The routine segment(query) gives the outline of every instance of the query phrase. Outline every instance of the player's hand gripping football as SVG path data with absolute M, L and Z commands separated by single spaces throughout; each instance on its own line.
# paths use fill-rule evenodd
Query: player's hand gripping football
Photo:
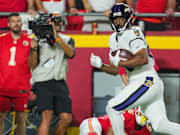
M 115 56 L 112 56 L 111 51 L 109 54 L 109 59 L 112 64 L 116 66 L 118 66 L 119 61 L 121 60 L 119 56 L 120 52 L 120 50 L 118 50 Z
M 90 59 L 90 61 L 91 65 L 97 68 L 101 68 L 102 66 L 102 61 L 100 57 L 95 55 L 92 53 Z
M 143 127 L 145 125 L 150 123 L 150 121 L 148 119 L 141 110 L 140 106 L 137 106 L 135 109 L 135 116 L 136 122 L 139 126 Z

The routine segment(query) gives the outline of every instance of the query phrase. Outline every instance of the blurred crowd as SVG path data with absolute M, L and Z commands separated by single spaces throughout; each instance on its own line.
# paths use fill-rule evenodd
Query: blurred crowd
M 95 27 L 100 31 L 111 31 L 107 17 L 108 17 L 110 11 L 109 9 L 116 3 L 121 2 L 125 2 L 132 8 L 134 12 L 141 13 L 167 13 L 170 17 L 160 18 L 136 18 L 135 23 L 141 26 L 145 30 L 153 30 L 157 31 L 168 30 L 176 30 L 180 29 L 179 22 L 180 21 L 179 17 L 171 17 L 174 13 L 180 11 L 180 0 L 152 0 L 148 1 L 142 0 L 95 0 L 97 1 L 91 0 L 7 0 L 0 0 L 0 13 L 7 12 L 22 12 L 21 17 L 25 20 L 32 18 L 36 16 L 40 12 L 46 14 L 53 13 L 51 12 L 57 11 L 61 13 L 66 12 L 71 13 L 71 16 L 66 16 L 65 23 L 65 27 L 64 25 L 65 30 L 92 31 L 92 24 L 96 23 Z M 4 14 L 0 14 L 0 29 L 8 29 L 7 22 L 8 24 L 7 16 Z M 104 16 L 78 16 L 78 13 L 83 13 L 94 12 L 104 12 Z M 24 21 L 24 23 L 28 23 L 26 22 Z M 27 27 L 23 29 L 27 29 Z
M 0 0 L 0 12 L 18 12 L 27 13 L 26 15 L 22 14 L 21 16 L 24 20 L 35 17 L 39 12 L 46 14 L 56 11 L 61 12 L 59 13 L 66 12 L 70 13 L 74 16 L 66 16 L 65 27 L 66 30 L 73 30 L 92 31 L 91 25 L 95 22 L 95 23 L 99 24 L 98 29 L 100 31 L 111 31 L 111 28 L 108 28 L 109 24 L 107 21 L 107 17 L 109 14 L 110 8 L 116 3 L 121 2 L 125 2 L 132 8 L 134 12 L 141 13 L 167 13 L 170 17 L 160 18 L 136 18 L 135 24 L 141 25 L 145 30 L 175 30 L 180 29 L 179 22 L 180 21 L 179 17 L 171 17 L 175 12 L 180 12 L 180 0 L 158 0 L 160 1 L 153 0 L 149 1 L 141 0 L 95 0 L 97 1 L 89 0 L 7 0 L 9 1 Z M 4 14 L 0 14 L 0 29 L 8 29 L 7 22 L 7 16 Z M 104 12 L 105 18 L 97 16 L 78 16 L 77 17 L 78 13 L 82 13 L 93 12 Z M 86 24 L 90 24 L 89 26 Z

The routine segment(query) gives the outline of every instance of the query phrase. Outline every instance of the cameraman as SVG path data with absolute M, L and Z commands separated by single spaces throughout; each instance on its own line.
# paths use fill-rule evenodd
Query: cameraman
M 50 124 L 54 113 L 59 114 L 60 121 L 55 129 L 54 135 L 64 135 L 68 126 L 69 126 L 72 121 L 72 102 L 69 93 L 68 87 L 66 83 L 66 76 L 68 64 L 68 58 L 73 58 L 75 54 L 74 40 L 70 37 L 60 33 L 63 23 L 63 19 L 60 13 L 53 13 L 52 16 L 47 20 L 53 27 L 54 36 L 55 42 L 53 46 L 48 44 L 48 43 L 41 39 L 39 41 L 39 46 L 35 46 L 30 50 L 32 50 L 29 58 L 29 64 L 32 69 L 32 80 L 34 84 L 33 87 L 37 96 L 37 105 L 40 112 L 42 116 L 42 120 L 38 131 L 38 135 L 49 135 Z M 53 19 L 56 17 L 57 19 Z

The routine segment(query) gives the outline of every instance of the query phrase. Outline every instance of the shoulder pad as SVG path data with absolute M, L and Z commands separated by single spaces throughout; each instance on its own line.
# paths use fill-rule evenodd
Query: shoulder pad
M 131 29 L 126 30 L 123 34 L 124 39 L 129 42 L 130 42 L 136 39 L 143 39 L 144 41 L 144 37 L 143 32 L 142 32 L 140 27 L 134 26 L 135 27 L 131 27 Z
M 138 26 L 133 26 L 131 29 L 135 36 L 137 37 L 141 37 L 142 38 L 143 37 L 144 39 L 144 35 L 141 28 Z

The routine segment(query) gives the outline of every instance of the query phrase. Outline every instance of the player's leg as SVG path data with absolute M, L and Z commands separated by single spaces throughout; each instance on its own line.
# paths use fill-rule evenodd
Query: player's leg
M 123 134 L 121 135 L 125 134 L 124 130 L 123 121 L 121 117 L 121 112 L 128 109 L 132 108 L 139 105 L 141 106 L 145 106 L 149 104 L 158 97 L 159 92 L 156 85 L 157 85 L 159 80 L 156 79 L 151 77 L 146 77 L 148 78 L 142 78 L 135 80 L 137 81 L 130 82 L 130 84 L 125 87 L 123 91 L 108 102 L 106 109 L 108 115 L 109 115 L 114 133 L 116 135 Z
M 98 134 L 96 135 L 102 135 L 102 129 L 101 125 L 97 119 L 98 118 L 89 118 L 84 120 L 83 120 L 81 124 L 80 125 L 79 130 L 80 128 L 80 134 L 78 135 L 88 135 L 86 134 L 91 133 L 94 132 Z
M 1 96 L 0 94 L 0 135 L 3 135 L 4 129 L 4 123 L 6 115 L 6 112 L 9 112 L 11 109 L 11 99 L 7 97 Z
M 125 108 L 121 109 L 123 110 L 118 110 L 118 105 L 122 103 L 125 100 L 129 98 L 132 93 L 142 85 L 142 81 L 141 83 L 140 81 L 138 86 L 137 83 L 132 82 L 132 84 L 127 85 L 121 92 L 112 99 L 110 101 L 109 100 L 107 105 L 106 107 L 106 111 L 110 119 L 114 134 L 117 135 L 121 134 L 122 135 L 126 135 L 126 133 L 124 131 L 124 120 L 122 119 L 123 117 L 121 115 L 121 111 L 122 113 L 124 109 L 127 109 Z M 117 107 L 116 108 L 114 108 L 116 105 Z M 143 81 L 144 83 L 144 80 Z
M 126 135 L 126 133 L 124 131 L 124 120 L 123 120 L 121 115 L 121 111 L 117 111 L 113 109 L 110 105 L 107 105 L 106 107 L 106 111 L 110 119 L 112 127 L 114 134 L 115 135 L 120 135 L 118 134 L 122 135 Z
M 28 97 L 15 97 L 17 98 L 13 98 L 12 100 L 14 107 L 15 112 L 16 110 L 16 124 L 17 122 L 16 134 L 21 135 L 25 135 L 26 133 L 26 128 L 25 111 L 27 108 L 28 101 Z
M 180 124 L 175 123 L 170 121 L 167 119 L 161 119 L 160 123 L 159 121 L 159 125 L 157 131 L 157 132 L 162 133 L 164 133 L 172 135 L 176 135 L 180 133 Z
M 108 127 L 108 130 L 106 135 L 114 135 L 114 133 L 112 129 L 112 127 Z
M 163 95 L 161 93 L 161 97 L 159 97 L 159 99 L 155 101 L 151 104 L 146 107 L 145 110 L 145 114 L 150 120 L 154 130 L 157 132 L 162 133 L 173 135 L 176 135 L 180 133 L 180 125 L 169 121 L 166 114 L 166 109 L 165 107 Z

